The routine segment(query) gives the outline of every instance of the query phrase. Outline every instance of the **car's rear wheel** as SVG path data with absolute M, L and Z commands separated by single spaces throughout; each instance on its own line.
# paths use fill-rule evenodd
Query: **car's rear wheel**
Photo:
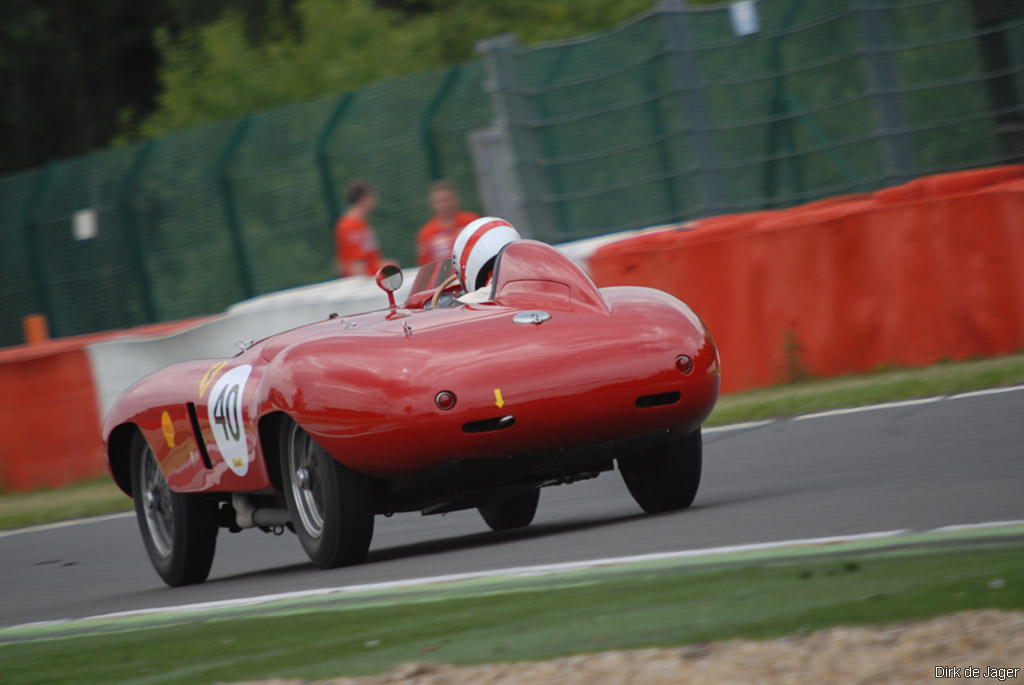
M 326 569 L 360 563 L 365 560 L 373 534 L 374 518 L 371 487 L 368 477 L 351 470 L 335 460 L 295 422 L 289 423 L 284 434 L 283 483 L 292 523 L 303 547 L 312 562 L 318 567 Z
M 489 504 L 478 507 L 480 514 L 489 527 L 495 531 L 508 530 L 527 526 L 532 522 L 538 506 L 540 489 L 538 488 Z
M 173 587 L 203 582 L 208 576 L 215 552 L 218 529 L 217 511 L 218 503 L 201 495 L 178 493 L 169 488 L 153 452 L 139 432 L 133 438 L 131 450 L 131 478 L 136 516 L 148 555 L 155 569 L 166 584 Z
M 667 443 L 644 454 L 625 457 L 618 460 L 619 470 L 628 489 L 636 502 L 648 513 L 655 513 L 676 510 L 689 507 L 695 498 L 700 483 L 702 467 L 702 432 L 698 429 L 684 437 Z

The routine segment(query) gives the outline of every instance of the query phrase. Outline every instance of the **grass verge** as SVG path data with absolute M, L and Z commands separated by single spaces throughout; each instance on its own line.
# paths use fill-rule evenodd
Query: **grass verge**
M 1006 541 L 975 541 L 969 546 L 936 547 L 920 546 L 852 556 L 847 554 L 730 566 L 712 565 L 634 569 L 600 582 L 577 581 L 559 586 L 524 586 L 514 591 L 383 606 L 314 607 L 306 612 L 253 617 L 205 619 L 167 627 L 0 645 L 0 675 L 5 683 L 119 682 L 190 683 L 277 677 L 314 679 L 379 672 L 407 661 L 433 661 L 456 664 L 547 659 L 569 654 L 649 646 L 667 646 L 740 637 L 758 639 L 813 631 L 836 625 L 864 625 L 920 619 L 973 608 L 1024 610 L 1024 551 L 1017 537 Z
M 956 393 L 993 387 L 1024 384 L 1024 354 L 993 359 L 940 364 L 924 368 L 880 371 L 871 374 L 796 383 L 722 396 L 706 425 L 718 425 L 906 399 Z M 0 495 L 0 530 L 129 510 L 132 503 L 109 480 L 38 492 Z
M 132 509 L 132 501 L 109 478 L 60 488 L 23 493 L 10 493 L 0 496 L 0 529 L 10 529 L 63 520 L 126 511 Z
M 999 358 L 960 362 L 946 362 L 923 368 L 882 370 L 869 374 L 800 382 L 722 396 L 708 421 L 707 425 L 718 425 L 769 418 L 791 416 L 826 410 L 917 398 L 944 395 L 996 387 L 1024 384 L 1024 353 Z

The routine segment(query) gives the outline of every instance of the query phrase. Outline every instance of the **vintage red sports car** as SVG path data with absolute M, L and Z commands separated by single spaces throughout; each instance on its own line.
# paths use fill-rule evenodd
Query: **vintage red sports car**
M 132 497 L 145 546 L 156 571 L 171 586 L 204 581 L 210 571 L 218 529 L 294 530 L 312 562 L 323 569 L 364 561 L 371 541 L 375 515 L 418 510 L 427 515 L 476 507 L 495 531 L 529 525 L 535 515 L 540 488 L 591 478 L 618 466 L 631 494 L 647 513 L 689 507 L 698 489 L 702 459 L 701 425 L 717 401 L 720 382 L 718 353 L 703 323 L 684 303 L 658 290 L 635 287 L 598 288 L 574 262 L 547 244 L 522 239 L 506 246 L 496 261 L 489 302 L 465 305 L 456 300 L 448 261 L 422 267 L 405 306 L 395 306 L 393 294 L 403 280 L 397 267 L 383 267 L 377 279 L 392 305 L 379 311 L 318 322 L 260 340 L 228 360 L 186 362 L 152 373 L 123 393 L 107 416 L 103 432 L 108 469 L 121 489 Z

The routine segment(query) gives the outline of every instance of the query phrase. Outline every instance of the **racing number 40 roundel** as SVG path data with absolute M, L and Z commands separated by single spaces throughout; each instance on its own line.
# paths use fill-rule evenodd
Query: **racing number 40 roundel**
M 244 389 L 252 370 L 252 365 L 241 365 L 225 373 L 214 385 L 208 397 L 207 410 L 208 418 L 219 452 L 229 467 L 236 475 L 243 476 L 247 474 L 249 463 L 248 447 L 242 413 Z

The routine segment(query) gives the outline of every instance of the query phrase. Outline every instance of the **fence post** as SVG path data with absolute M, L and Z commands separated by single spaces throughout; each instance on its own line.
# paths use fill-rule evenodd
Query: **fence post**
M 557 239 L 558 227 L 551 210 L 551 197 L 546 181 L 548 175 L 542 168 L 541 144 L 536 129 L 536 122 L 524 77 L 521 73 L 518 40 L 514 34 L 505 34 L 477 42 L 476 50 L 483 54 L 488 78 L 487 86 L 493 98 L 497 115 L 496 127 L 506 134 L 509 142 L 507 146 L 521 191 L 521 199 L 527 223 L 523 230 L 530 236 L 549 240 Z
M 543 126 L 540 132 L 540 136 L 544 157 L 548 161 L 545 166 L 550 190 L 555 199 L 554 208 L 558 224 L 562 231 L 571 230 L 571 220 L 566 207 L 566 201 L 560 199 L 564 191 L 563 175 L 560 165 L 556 163 L 559 154 L 557 142 L 557 137 L 553 135 L 550 126 Z M 559 49 L 540 86 L 545 92 L 549 88 L 564 67 L 573 46 L 569 44 Z M 546 105 L 546 92 L 534 98 L 534 109 L 541 118 L 546 119 L 552 114 Z
M 680 92 L 681 109 L 685 117 L 690 149 L 693 156 L 697 183 L 698 217 L 723 213 L 727 207 L 725 187 L 718 167 L 719 159 L 715 143 L 695 48 L 696 43 L 689 10 L 684 0 L 663 0 L 655 6 L 665 34 L 665 43 L 676 86 Z
M 433 120 L 442 103 L 461 75 L 463 67 L 459 65 L 449 69 L 436 93 L 427 106 L 421 119 L 421 136 L 427 159 L 428 171 L 431 181 L 436 181 L 442 179 L 444 175 L 436 140 L 433 130 Z
M 661 139 L 656 146 L 659 169 L 663 175 L 662 186 L 664 191 L 666 203 L 673 221 L 679 221 L 686 215 L 677 191 L 675 174 L 676 166 L 673 159 L 669 129 L 665 122 L 662 114 L 660 101 L 652 98 L 657 91 L 657 85 L 654 71 L 658 63 L 658 56 L 653 56 L 643 68 L 645 88 L 650 99 L 647 105 L 648 112 L 655 135 Z
M 915 177 L 915 168 L 913 144 L 909 131 L 902 93 L 898 92 L 898 85 L 891 56 L 889 28 L 884 15 L 885 8 L 877 4 L 878 0 L 853 0 L 864 48 L 867 82 L 872 93 L 881 131 L 886 168 L 885 177 L 887 185 L 901 184 Z
M 136 182 L 157 144 L 158 139 L 150 139 L 142 148 L 133 162 L 116 195 L 116 199 L 125 227 L 139 287 L 144 319 L 148 324 L 157 320 L 156 308 L 154 303 L 152 285 L 146 265 L 137 219 L 130 197 Z
M 354 93 L 349 92 L 343 94 L 339 99 L 334 109 L 328 118 L 317 140 L 315 154 L 323 189 L 325 202 L 329 217 L 330 239 L 332 244 L 334 240 L 333 231 L 333 224 L 341 217 L 341 210 L 327 153 L 327 147 L 337 128 L 354 98 Z
M 240 282 L 244 296 L 249 299 L 255 295 L 250 265 L 233 195 L 233 189 L 227 173 L 235 153 L 242 142 L 251 123 L 251 117 L 247 114 L 238 123 L 220 156 L 216 165 L 215 176 L 223 204 L 227 224 L 237 260 Z
M 781 118 L 782 114 L 789 114 L 793 108 L 793 102 L 786 97 L 788 90 L 782 50 L 783 41 L 789 34 L 783 31 L 772 37 L 767 49 L 766 65 L 770 71 L 776 74 L 772 81 L 772 91 L 769 99 L 770 105 L 767 133 L 766 159 L 763 175 L 763 209 L 771 209 L 776 207 L 776 197 L 782 192 L 777 192 L 782 175 L 781 170 L 783 158 L 779 151 L 784 145 L 789 155 L 790 181 L 794 191 L 791 195 L 796 196 L 802 194 L 802 176 L 799 157 L 795 150 L 795 139 L 793 129 L 795 125 L 793 116 Z M 783 30 L 789 28 L 804 5 L 804 0 L 791 0 L 781 18 L 779 25 Z
M 22 210 L 20 217 L 20 223 L 28 253 L 33 284 L 38 298 L 40 307 L 48 320 L 50 332 L 54 337 L 59 336 L 59 323 L 56 319 L 52 301 L 52 295 L 43 268 L 38 238 L 34 230 L 32 218 L 37 205 L 51 182 L 55 167 L 54 162 L 48 162 L 41 173 L 39 179 L 35 184 Z

